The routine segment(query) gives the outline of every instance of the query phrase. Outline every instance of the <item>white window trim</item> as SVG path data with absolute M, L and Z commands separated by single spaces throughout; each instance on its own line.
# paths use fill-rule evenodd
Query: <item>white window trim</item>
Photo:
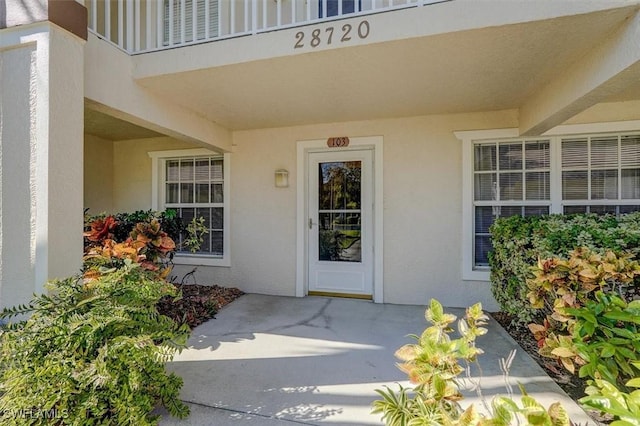
M 462 228 L 462 279 L 466 281 L 489 281 L 490 270 L 480 270 L 474 269 L 473 252 L 473 166 L 474 144 L 484 140 L 536 138 L 519 135 L 519 129 L 515 128 L 463 131 L 457 131 L 453 133 L 462 143 Z M 640 119 L 630 121 L 608 122 L 564 125 L 558 126 L 541 135 L 540 137 L 549 138 L 572 135 L 631 132 L 640 130 Z M 561 157 L 560 152 L 561 145 L 552 141 L 551 146 L 551 208 L 550 213 L 562 213 L 558 210 L 561 206 L 561 173 L 559 173 Z
M 210 256 L 204 255 L 182 254 L 176 253 L 173 260 L 175 264 L 182 265 L 194 265 L 227 267 L 231 267 L 230 255 L 230 154 L 226 152 L 223 156 L 224 168 L 223 176 L 224 180 L 223 185 L 223 192 L 224 196 L 223 205 L 223 219 L 224 223 L 223 234 L 223 256 L 214 258 Z M 160 166 L 166 159 L 178 157 L 215 156 L 220 156 L 221 154 L 217 152 L 203 148 L 194 149 L 157 151 L 147 152 L 152 161 L 152 210 L 159 210 L 164 204 L 164 195 L 163 186 L 159 183 L 164 182 L 165 168 Z

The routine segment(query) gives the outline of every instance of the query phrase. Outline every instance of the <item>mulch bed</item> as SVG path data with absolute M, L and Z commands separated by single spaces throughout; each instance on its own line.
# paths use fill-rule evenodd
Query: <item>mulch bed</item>
M 489 313 L 510 335 L 545 371 L 563 390 L 570 397 L 576 402 L 585 395 L 584 390 L 587 384 L 585 380 L 571 374 L 554 360 L 540 356 L 538 352 L 538 344 L 530 330 L 525 325 L 517 323 L 513 321 L 514 317 L 508 314 L 501 312 L 494 312 Z M 587 409 L 587 413 L 596 421 L 602 424 L 610 423 L 611 419 L 599 415 L 598 413 Z
M 186 323 L 192 329 L 210 319 L 215 318 L 215 314 L 225 306 L 244 294 L 242 291 L 236 288 L 230 288 L 213 285 L 184 284 L 176 286 L 182 291 L 182 298 L 175 300 L 170 297 L 166 297 L 160 300 L 157 306 L 160 313 L 170 317 L 180 323 Z

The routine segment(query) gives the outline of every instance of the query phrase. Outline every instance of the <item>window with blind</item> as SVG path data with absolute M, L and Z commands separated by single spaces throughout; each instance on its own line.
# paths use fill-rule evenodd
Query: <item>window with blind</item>
M 164 45 L 184 43 L 216 37 L 219 35 L 219 0 L 164 0 L 163 7 L 163 31 L 164 35 L 163 39 Z M 194 4 L 195 6 L 195 29 L 194 26 Z M 184 40 L 181 32 L 184 28 Z
M 486 270 L 488 266 L 488 254 L 491 249 L 489 227 L 498 217 L 539 215 L 551 213 L 572 213 L 621 214 L 640 211 L 640 133 L 625 134 L 591 135 L 537 139 L 482 141 L 474 141 L 472 158 L 473 176 L 472 202 L 473 226 L 472 261 L 474 270 Z
M 224 214 L 225 204 L 224 181 L 224 162 L 223 157 L 213 156 L 193 157 L 169 158 L 164 160 L 165 173 L 164 186 L 164 208 L 176 209 L 185 226 L 194 218 L 203 218 L 209 233 L 204 236 L 204 241 L 196 254 L 219 257 L 224 257 Z M 185 236 L 181 234 L 180 239 L 181 244 Z M 191 253 L 186 250 L 182 253 Z

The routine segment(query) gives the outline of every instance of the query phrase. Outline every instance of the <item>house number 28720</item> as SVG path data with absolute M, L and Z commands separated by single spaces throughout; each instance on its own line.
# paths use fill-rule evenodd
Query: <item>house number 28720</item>
M 365 39 L 370 35 L 370 26 L 368 21 L 362 20 L 357 26 L 347 23 L 337 29 L 333 27 L 326 27 L 323 32 L 319 27 L 309 31 L 300 31 L 295 34 L 295 40 L 294 49 L 304 48 L 307 44 L 313 48 L 317 47 L 323 44 L 330 45 L 335 42 L 345 43 L 350 41 L 354 38 Z

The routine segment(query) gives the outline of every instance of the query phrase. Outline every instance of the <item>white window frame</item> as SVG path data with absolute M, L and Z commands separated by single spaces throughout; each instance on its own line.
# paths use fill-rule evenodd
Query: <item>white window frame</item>
M 223 219 L 224 223 L 223 232 L 223 257 L 199 254 L 176 253 L 173 260 L 175 264 L 182 265 L 192 265 L 211 266 L 230 267 L 230 216 L 230 153 L 221 154 L 207 149 L 202 148 L 200 149 L 192 149 L 157 151 L 147 152 L 152 161 L 152 210 L 165 210 L 165 198 L 164 183 L 166 179 L 166 169 L 165 165 L 167 160 L 183 157 L 191 157 L 206 156 L 213 157 L 217 156 L 223 158 Z
M 467 131 L 457 131 L 453 133 L 462 143 L 462 210 L 462 279 L 466 281 L 489 281 L 490 270 L 475 268 L 473 252 L 474 246 L 474 202 L 473 198 L 474 178 L 474 144 L 485 141 L 516 140 L 539 138 L 537 137 L 522 137 L 517 128 L 498 129 Z M 608 122 L 566 125 L 558 126 L 539 136 L 550 140 L 550 153 L 551 157 L 550 170 L 550 213 L 563 213 L 562 189 L 561 138 L 572 135 L 583 136 L 591 136 L 599 134 L 610 134 L 640 131 L 640 119 L 630 121 Z

